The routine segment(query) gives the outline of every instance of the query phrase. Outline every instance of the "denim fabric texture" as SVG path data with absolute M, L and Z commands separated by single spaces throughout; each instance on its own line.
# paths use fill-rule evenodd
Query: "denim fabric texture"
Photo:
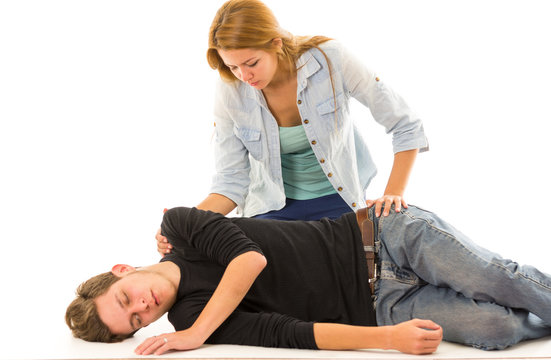
M 388 87 L 385 82 L 348 52 L 338 42 L 330 41 L 320 46 L 327 56 L 331 65 L 333 84 L 331 83 L 329 69 L 324 55 L 317 49 L 308 50 L 297 60 L 297 104 L 307 138 L 327 178 L 337 192 L 352 210 L 365 207 L 365 190 L 376 173 L 376 168 L 365 142 L 349 115 L 349 102 L 352 97 L 370 109 L 374 119 L 393 135 L 393 152 L 398 152 L 415 149 L 428 150 L 428 144 L 421 121 L 398 94 Z M 219 80 L 214 106 L 215 126 L 215 173 L 210 192 L 222 194 L 237 203 L 237 213 L 248 217 L 283 208 L 286 200 L 282 176 L 279 135 L 279 127 L 268 107 L 262 92 L 240 81 L 230 83 Z
M 390 325 L 416 318 L 429 319 L 442 326 L 445 340 L 469 345 L 484 350 L 503 349 L 521 341 L 551 335 L 551 277 L 530 266 L 522 266 L 475 244 L 469 238 L 434 214 L 411 205 L 397 214 L 393 210 L 388 217 L 374 218 L 374 209 L 370 209 L 370 217 L 375 220 L 380 277 L 375 284 L 375 303 L 378 325 Z

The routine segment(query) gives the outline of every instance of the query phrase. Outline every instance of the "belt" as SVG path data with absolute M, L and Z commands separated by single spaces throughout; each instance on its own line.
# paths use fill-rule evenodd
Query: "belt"
M 358 224 L 362 237 L 362 241 L 366 258 L 369 280 L 369 284 L 371 291 L 372 295 L 374 295 L 374 282 L 376 281 L 378 274 L 377 275 L 376 253 L 374 237 L 374 223 L 370 220 L 368 212 L 368 208 L 362 208 L 356 212 L 356 217 Z

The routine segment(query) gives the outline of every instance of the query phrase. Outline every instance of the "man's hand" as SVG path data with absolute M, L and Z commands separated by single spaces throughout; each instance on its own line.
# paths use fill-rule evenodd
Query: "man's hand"
M 137 355 L 161 355 L 170 350 L 191 350 L 202 346 L 205 340 L 190 328 L 185 330 L 172 333 L 168 333 L 153 337 L 147 339 L 134 350 Z
M 404 353 L 420 355 L 423 354 L 429 354 L 435 352 L 443 337 L 443 332 L 442 328 L 431 320 L 426 320 L 415 319 L 408 321 L 389 327 L 390 332 L 388 348 L 398 350 Z

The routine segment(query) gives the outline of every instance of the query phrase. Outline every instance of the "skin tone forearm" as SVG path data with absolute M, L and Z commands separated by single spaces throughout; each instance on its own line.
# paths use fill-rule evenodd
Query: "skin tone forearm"
M 225 196 L 220 194 L 210 193 L 201 203 L 197 205 L 197 208 L 201 210 L 208 210 L 219 213 L 223 215 L 226 215 L 232 211 L 237 205 L 231 200 Z M 163 256 L 171 252 L 172 247 L 165 236 L 161 235 L 161 229 L 158 229 L 155 238 L 157 241 L 158 252 Z
M 340 324 L 318 323 L 314 323 L 314 335 L 316 343 L 319 349 L 332 350 L 371 349 L 397 350 L 405 353 L 414 354 L 427 354 L 432 353 L 436 350 L 442 339 L 442 327 L 429 320 L 423 320 L 416 319 L 392 326 L 371 327 L 346 325 Z
M 230 262 L 218 286 L 207 304 L 196 321 L 191 328 L 201 334 L 206 340 L 230 314 L 234 311 L 245 296 L 256 279 L 265 267 L 267 263 L 266 258 L 258 252 L 251 251 L 237 257 Z
M 188 329 L 147 339 L 141 345 L 136 348 L 135 353 L 139 355 L 147 355 L 152 354 L 159 355 L 169 350 L 187 350 L 194 349 L 202 345 L 206 340 L 227 318 L 238 306 L 258 276 L 266 266 L 266 258 L 258 252 L 251 251 L 238 256 L 229 263 L 219 284 L 210 299 L 193 325 Z
M 225 196 L 220 194 L 214 193 L 210 193 L 201 203 L 197 205 L 197 208 L 201 210 L 208 210 L 219 213 L 223 215 L 227 215 L 229 213 L 237 206 L 234 202 Z
M 381 214 L 384 204 L 383 216 L 388 216 L 392 204 L 394 204 L 397 212 L 401 210 L 401 207 L 407 208 L 407 204 L 403 198 L 404 193 L 419 149 L 415 149 L 396 153 L 394 156 L 394 162 L 383 197 L 376 200 L 370 200 L 366 201 L 368 207 L 375 205 L 375 213 L 378 218 Z

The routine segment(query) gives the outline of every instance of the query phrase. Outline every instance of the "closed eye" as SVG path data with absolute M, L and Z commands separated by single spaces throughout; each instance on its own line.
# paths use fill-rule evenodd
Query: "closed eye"
M 133 323 L 133 327 L 134 329 L 138 329 L 141 328 L 142 325 L 142 321 L 138 314 L 134 314 L 133 316 L 134 320 Z

